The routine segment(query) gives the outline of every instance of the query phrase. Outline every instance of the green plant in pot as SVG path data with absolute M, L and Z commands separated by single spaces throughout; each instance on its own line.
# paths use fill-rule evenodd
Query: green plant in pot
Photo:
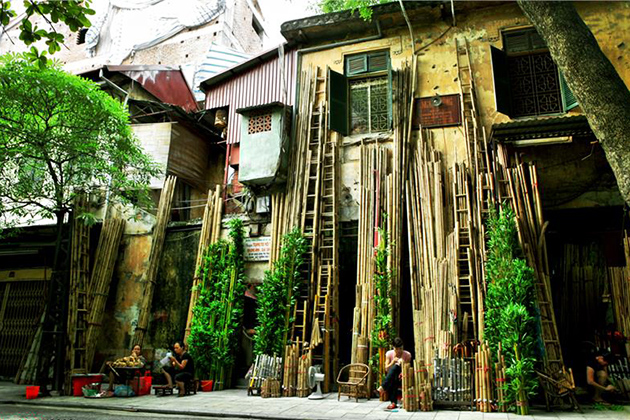
M 294 228 L 292 231 L 283 236 L 279 259 L 275 261 L 271 270 L 266 271 L 263 282 L 259 289 L 257 297 L 258 302 L 257 313 L 258 323 L 254 340 L 254 353 L 258 355 L 264 354 L 271 355 L 282 355 L 288 339 L 289 326 L 293 320 L 291 316 L 302 281 L 301 275 L 299 271 L 303 263 L 303 258 L 307 248 L 307 244 L 298 228 Z
M 507 402 L 514 405 L 518 414 L 525 415 L 529 413 L 528 401 L 535 393 L 538 384 L 534 368 L 536 353 L 536 343 L 538 339 L 534 274 L 524 259 L 519 258 L 520 249 L 518 243 L 514 214 L 510 208 L 504 206 L 499 214 L 495 211 L 491 212 L 488 224 L 487 263 L 486 262 L 487 287 L 484 335 L 490 346 L 495 359 L 500 342 L 505 355 L 507 381 L 504 386 Z
M 230 232 L 230 241 L 221 240 L 207 248 L 199 274 L 202 278 L 199 288 L 199 296 L 193 311 L 193 318 L 188 343 L 191 354 L 196 362 L 197 375 L 215 381 L 214 389 L 219 390 L 231 386 L 232 370 L 235 360 L 242 323 L 245 287 L 244 263 L 243 224 L 240 219 L 232 219 L 229 224 Z

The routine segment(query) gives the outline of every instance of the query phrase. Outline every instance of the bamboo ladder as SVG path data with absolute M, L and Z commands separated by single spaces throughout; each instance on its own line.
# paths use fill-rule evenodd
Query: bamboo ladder
M 75 212 L 72 219 L 71 253 L 69 306 L 67 331 L 68 337 L 68 349 L 66 357 L 68 367 L 66 381 L 66 394 L 70 391 L 72 375 L 87 373 L 89 368 L 86 357 L 87 343 L 88 314 L 90 305 L 88 297 L 90 258 L 89 246 L 90 242 L 90 227 L 78 219 L 76 212 L 87 207 L 87 200 L 83 194 L 75 200 Z

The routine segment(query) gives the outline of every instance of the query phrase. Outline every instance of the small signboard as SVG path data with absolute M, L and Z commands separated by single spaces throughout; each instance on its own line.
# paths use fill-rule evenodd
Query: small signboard
M 420 125 L 424 128 L 429 128 L 453 126 L 461 124 L 461 113 L 460 98 L 459 94 L 448 95 L 420 98 L 414 98 L 414 110 L 412 118 L 412 124 L 414 129 L 418 129 Z
M 267 237 L 249 238 L 244 238 L 244 255 L 245 261 L 267 261 L 270 259 L 271 243 L 271 236 L 265 236 Z

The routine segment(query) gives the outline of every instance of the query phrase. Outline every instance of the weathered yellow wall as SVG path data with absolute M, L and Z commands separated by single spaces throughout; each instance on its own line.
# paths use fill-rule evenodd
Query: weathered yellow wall
M 431 23 L 423 23 L 413 27 L 418 59 L 417 86 L 414 97 L 456 94 L 459 90 L 456 47 L 456 40 L 468 40 L 476 89 L 477 104 L 482 123 L 489 138 L 493 124 L 510 121 L 509 117 L 496 112 L 490 52 L 490 45 L 502 49 L 501 30 L 532 26 L 516 4 L 495 5 L 488 1 L 488 7 L 478 7 L 472 12 L 457 14 L 457 26 L 449 29 L 450 23 L 437 18 Z M 603 50 L 627 84 L 630 80 L 629 58 L 626 51 L 630 46 L 630 4 L 621 2 L 578 2 L 576 6 L 580 14 L 594 34 Z M 343 74 L 344 56 L 389 47 L 392 67 L 396 71 L 405 60 L 411 60 L 412 52 L 408 28 L 384 29 L 382 39 L 354 44 L 302 55 L 302 69 L 306 71 L 311 66 L 328 67 Z M 358 187 L 359 159 L 358 147 L 349 145 L 363 138 L 370 138 L 376 135 L 359 134 L 345 137 L 343 143 L 341 176 L 342 180 L 341 215 L 342 220 L 355 219 L 358 200 Z M 436 146 L 443 154 L 446 165 L 450 167 L 456 162 L 464 160 L 466 155 L 463 126 L 431 129 Z M 581 113 L 578 106 L 570 113 Z M 381 133 L 380 138 L 388 134 Z

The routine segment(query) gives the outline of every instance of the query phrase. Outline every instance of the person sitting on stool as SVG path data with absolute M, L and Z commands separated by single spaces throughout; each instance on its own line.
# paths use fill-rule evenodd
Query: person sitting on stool
M 385 370 L 387 373 L 384 381 L 378 390 L 380 393 L 387 391 L 391 403 L 387 408 L 387 410 L 391 410 L 397 408 L 397 392 L 401 382 L 402 371 L 401 366 L 402 362 L 409 363 L 411 360 L 411 354 L 403 349 L 403 342 L 400 337 L 396 337 L 393 341 L 393 349 L 388 351 L 386 354 Z
M 608 404 L 602 397 L 603 392 L 613 392 L 617 390 L 609 381 L 609 377 L 607 367 L 611 359 L 611 353 L 604 351 L 596 354 L 587 365 L 586 370 L 588 387 L 593 390 L 593 402 Z
M 185 351 L 183 343 L 177 340 L 174 345 L 175 356 L 170 356 L 170 362 L 171 366 L 168 366 L 163 369 L 169 387 L 173 387 L 173 376 L 179 391 L 178 397 L 185 396 L 185 384 L 193 380 L 194 378 L 194 361 L 190 354 Z

